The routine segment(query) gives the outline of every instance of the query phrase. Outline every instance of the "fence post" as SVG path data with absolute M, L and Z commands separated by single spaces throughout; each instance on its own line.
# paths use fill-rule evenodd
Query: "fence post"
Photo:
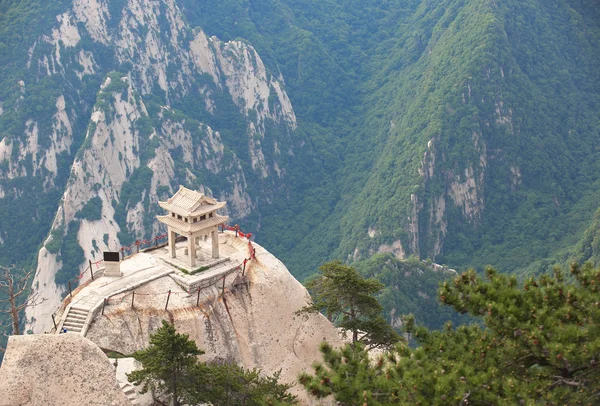
M 103 305 L 102 309 L 101 314 L 104 315 L 104 312 L 107 301 L 107 300 L 106 296 L 103 301 Z
M 224 296 L 225 282 L 226 277 L 224 274 L 223 278 L 222 293 L 223 297 Z
M 244 276 L 245 272 L 246 265 L 247 261 L 246 257 L 243 262 L 243 265 L 242 276 Z
M 134 307 L 134 303 L 135 291 L 133 291 L 132 294 L 132 301 L 131 305 L 132 309 Z
M 68 285 L 70 296 L 72 299 L 72 295 L 71 280 L 70 282 L 69 280 Z
M 200 291 L 200 287 L 198 287 L 197 298 L 196 307 L 200 306 L 199 305 Z
M 57 325 L 55 320 L 55 316 L 56 315 L 52 314 L 52 318 L 55 330 L 56 332 L 57 330 Z
M 166 300 L 165 310 L 167 310 L 170 297 L 171 293 L 171 290 L 169 290 L 168 293 L 167 302 Z
M 90 259 L 89 261 L 89 265 L 92 282 L 94 279 L 93 271 L 92 267 L 92 263 Z

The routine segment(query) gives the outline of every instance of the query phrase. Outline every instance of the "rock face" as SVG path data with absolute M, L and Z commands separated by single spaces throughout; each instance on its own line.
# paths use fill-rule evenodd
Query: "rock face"
M 105 354 L 93 343 L 87 339 L 75 334 L 65 334 L 61 335 L 36 335 L 14 336 L 9 337 L 7 350 L 0 371 L 0 406 L 29 406 L 74 405 L 123 406 L 131 404 L 117 384 L 114 370 Z
M 136 289 L 135 308 L 131 309 L 131 293 L 126 293 L 111 298 L 103 315 L 98 315 L 91 324 L 86 336 L 101 347 L 127 354 L 147 346 L 150 334 L 161 325 L 162 320 L 171 320 L 179 332 L 189 334 L 206 353 L 205 360 L 224 359 L 241 364 L 248 368 L 260 368 L 266 375 L 281 370 L 281 381 L 293 383 L 300 371 L 309 369 L 312 363 L 319 358 L 319 344 L 325 340 L 336 346 L 343 344 L 335 328 L 322 314 L 300 315 L 294 313 L 310 302 L 310 297 L 305 288 L 291 275 L 283 264 L 260 246 L 255 245 L 257 257 L 246 270 L 247 279 L 228 280 L 223 296 L 220 283 L 201 291 L 199 306 L 196 306 L 197 295 L 183 292 L 171 277 L 167 276 L 148 283 Z M 303 400 L 308 401 L 305 392 L 296 386 L 294 390 Z M 166 294 L 168 290 L 172 291 L 167 311 L 164 310 Z
M 116 250 L 139 239 L 147 239 L 159 234 L 156 201 L 170 195 L 180 183 L 228 201 L 230 217 L 237 219 L 258 214 L 262 203 L 270 201 L 274 192 L 285 180 L 287 160 L 293 155 L 291 141 L 296 125 L 296 116 L 285 90 L 281 73 L 269 71 L 252 45 L 239 41 L 224 42 L 188 25 L 176 1 L 132 0 L 121 2 L 102 0 L 75 0 L 71 7 L 58 14 L 51 30 L 30 45 L 24 80 L 20 81 L 18 99 L 25 103 L 39 81 L 54 80 L 58 83 L 48 111 L 25 117 L 22 131 L 0 139 L 0 207 L 11 207 L 11 226 L 0 229 L 0 241 L 7 241 L 6 252 L 19 253 L 19 241 L 25 241 L 23 223 L 34 227 L 38 236 L 27 234 L 27 240 L 46 240 L 38 255 L 38 268 L 33 287 L 46 301 L 46 308 L 56 308 L 69 280 L 73 282 L 88 260 L 96 261 L 103 250 Z M 31 309 L 27 314 L 28 328 L 41 333 L 48 326 L 35 324 L 43 315 Z

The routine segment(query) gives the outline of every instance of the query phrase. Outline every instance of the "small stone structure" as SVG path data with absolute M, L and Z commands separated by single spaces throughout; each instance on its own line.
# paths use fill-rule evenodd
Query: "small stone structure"
M 105 267 L 104 276 L 110 276 L 121 277 L 122 275 L 120 268 L 120 256 L 119 252 L 103 252 L 103 258 Z
M 156 217 L 159 221 L 168 227 L 168 245 L 171 258 L 176 258 L 176 234 L 187 237 L 187 245 L 186 252 L 188 256 L 190 268 L 196 265 L 197 252 L 196 247 L 200 238 L 207 239 L 210 233 L 212 242 L 212 258 L 219 258 L 219 245 L 218 226 L 227 222 L 228 217 L 219 215 L 215 212 L 227 204 L 206 196 L 198 192 L 180 186 L 177 192 L 165 202 L 158 202 L 161 207 L 168 211 L 167 215 Z

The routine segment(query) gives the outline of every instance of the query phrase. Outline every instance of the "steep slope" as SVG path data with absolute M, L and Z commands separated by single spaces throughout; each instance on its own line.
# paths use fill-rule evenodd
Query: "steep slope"
M 383 307 L 386 319 L 395 327 L 401 328 L 403 315 L 413 314 L 417 323 L 431 329 L 440 329 L 450 320 L 455 326 L 469 322 L 469 318 L 461 315 L 439 301 L 439 287 L 443 282 L 450 281 L 457 275 L 456 271 L 429 261 L 422 261 L 413 257 L 406 260 L 399 260 L 391 252 L 377 254 L 367 259 L 361 260 L 352 265 L 365 277 L 378 279 L 385 286 L 379 294 L 378 299 Z
M 218 36 L 249 38 L 268 62 L 281 69 L 303 130 L 315 153 L 302 155 L 289 170 L 294 189 L 267 209 L 258 238 L 284 259 L 296 275 L 306 276 L 327 258 L 361 259 L 380 251 L 393 251 L 399 258 L 414 254 L 461 268 L 491 264 L 512 272 L 575 242 L 595 209 L 597 161 L 595 144 L 600 128 L 596 106 L 599 98 L 599 35 L 597 3 L 591 1 L 501 2 L 470 0 L 359 2 L 265 0 L 257 2 L 230 0 L 196 5 L 190 1 L 182 1 L 189 18 Z M 303 119 L 313 125 L 302 127 Z
M 96 314 L 85 336 L 103 348 L 126 354 L 147 347 L 149 337 L 161 324 L 161 320 L 170 320 L 180 332 L 188 334 L 206 353 L 203 359 L 234 362 L 251 369 L 256 368 L 269 375 L 281 370 L 281 381 L 294 384 L 299 373 L 310 368 L 311 364 L 319 357 L 319 344 L 326 340 L 336 347 L 343 343 L 336 328 L 321 314 L 296 315 L 295 312 L 308 304 L 310 297 L 305 288 L 293 277 L 282 263 L 262 247 L 254 243 L 257 257 L 248 264 L 244 278 L 238 273 L 230 274 L 222 288 L 221 281 L 203 288 L 198 295 L 185 292 L 169 275 L 135 288 L 135 307 L 131 307 L 131 292 L 124 292 L 110 298 L 103 314 Z M 247 242 L 232 236 L 223 236 L 221 243 L 234 245 L 240 250 L 247 251 Z M 293 390 L 306 402 L 307 393 L 297 385 Z M 150 255 L 145 253 L 136 255 L 122 263 L 125 268 L 129 262 L 139 261 L 136 257 Z M 167 291 L 172 292 L 167 311 L 165 307 L 165 295 Z
M 340 244 L 334 255 L 351 260 L 390 250 L 400 257 L 415 254 L 460 268 L 491 263 L 507 271 L 517 270 L 575 242 L 596 208 L 598 161 L 596 144 L 600 130 L 598 106 L 600 87 L 598 65 L 600 54 L 597 4 L 590 2 L 553 1 L 542 4 L 535 2 L 446 1 L 420 3 L 410 15 L 402 14 L 392 39 L 382 42 L 364 68 L 362 125 L 357 131 L 362 137 L 349 140 L 347 156 L 358 150 L 362 152 L 346 160 L 338 174 L 341 179 L 338 212 L 313 233 L 308 234 L 307 241 L 318 238 L 317 233 L 329 235 Z M 366 180 L 355 174 L 357 167 L 368 171 Z M 371 169 L 359 162 L 374 157 Z
M 413 254 L 460 269 L 490 263 L 504 270 L 518 272 L 577 242 L 598 206 L 598 171 L 600 26 L 598 3 L 592 0 L 510 1 L 500 2 L 487 0 L 391 1 L 231 0 L 198 2 L 190 0 L 81 0 L 46 3 L 28 0 L 2 2 L 0 9 L 0 237 L 0 262 L 29 265 L 36 260 L 34 251 L 45 241 L 37 257 L 40 271 L 35 286 L 58 294 L 78 274 L 80 265 L 106 247 L 113 249 L 156 235 L 155 203 L 180 182 L 230 200 L 231 216 L 257 232 L 257 238 L 290 266 L 293 273 L 303 278 L 332 256 L 353 262 L 384 251 L 401 258 Z
M 6 262 L 27 261 L 54 219 L 49 236 L 39 254 L 35 287 L 45 292 L 50 306 L 55 305 L 67 282 L 77 276 L 84 261 L 96 259 L 102 250 L 115 250 L 136 240 L 149 238 L 159 234 L 154 218 L 157 200 L 169 196 L 179 183 L 211 192 L 229 202 L 230 215 L 235 219 L 258 214 L 260 205 L 272 199 L 274 192 L 283 182 L 289 157 L 293 155 L 293 132 L 297 125 L 293 108 L 285 91 L 281 73 L 267 70 L 253 47 L 241 41 L 224 42 L 188 25 L 175 1 L 75 1 L 71 4 L 61 4 L 60 14 L 44 15 L 46 28 L 28 43 L 27 60 L 15 69 L 23 78 L 1 103 L 7 113 L 0 116 L 5 131 L 0 142 L 0 193 L 2 221 L 0 257 Z M 16 12 L 21 8 L 16 4 L 9 12 Z M 58 6 L 43 12 L 57 12 Z

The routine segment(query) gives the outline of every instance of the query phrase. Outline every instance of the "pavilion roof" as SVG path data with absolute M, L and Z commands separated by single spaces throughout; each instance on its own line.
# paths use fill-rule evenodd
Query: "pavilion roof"
M 187 233 L 192 233 L 200 231 L 204 229 L 222 224 L 227 222 L 229 218 L 228 216 L 224 216 L 216 215 L 208 219 L 199 221 L 195 223 L 191 222 L 185 222 L 176 218 L 166 215 L 164 216 L 157 216 L 157 219 L 162 223 L 170 227 L 176 231 L 179 231 Z
M 202 215 L 224 207 L 227 202 L 220 202 L 213 198 L 206 196 L 201 193 L 184 187 L 180 185 L 179 190 L 170 198 L 165 202 L 160 201 L 158 202 L 161 207 L 169 211 L 185 217 Z

